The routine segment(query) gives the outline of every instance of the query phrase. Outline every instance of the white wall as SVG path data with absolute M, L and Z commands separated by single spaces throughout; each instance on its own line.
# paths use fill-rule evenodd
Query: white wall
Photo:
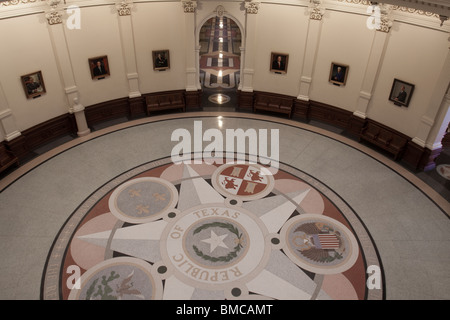
M 415 136 L 424 115 L 433 99 L 437 82 L 445 78 L 443 68 L 448 54 L 450 21 L 439 27 L 439 19 L 417 14 L 401 12 L 397 14 L 392 29 L 388 35 L 367 109 L 368 118 L 378 121 L 411 137 Z M 68 112 L 68 103 L 63 82 L 57 64 L 47 21 L 42 11 L 45 6 L 44 2 L 30 5 L 26 15 L 16 16 L 16 8 L 1 8 L 0 17 L 0 82 L 4 92 L 4 98 L 16 122 L 18 130 L 22 131 L 45 121 Z M 243 36 L 247 35 L 245 9 L 242 1 L 199 1 L 195 16 L 195 30 L 185 30 L 187 18 L 192 13 L 184 13 L 181 1 L 134 2 L 131 18 L 134 48 L 126 48 L 127 54 L 134 51 L 140 90 L 142 94 L 160 91 L 184 89 L 186 85 L 186 36 L 190 31 L 195 35 L 190 39 L 197 39 L 197 33 L 203 22 L 221 5 L 225 8 L 226 14 L 243 27 Z M 322 18 L 309 95 L 310 99 L 353 112 L 356 108 L 376 32 L 367 28 L 365 7 L 333 2 Z M 120 31 L 120 21 L 114 2 L 98 1 L 95 5 L 86 7 L 87 1 L 81 2 L 81 30 L 69 30 L 63 23 L 66 44 L 81 103 L 86 107 L 98 103 L 128 96 L 130 89 L 127 77 L 123 44 Z M 256 52 L 253 58 L 254 71 L 252 90 L 286 94 L 294 97 L 298 95 L 304 60 L 308 29 L 311 23 L 307 7 L 308 1 L 278 1 L 262 2 L 255 17 L 256 30 L 253 50 L 246 49 L 245 53 Z M 415 84 L 415 90 L 409 108 L 395 106 L 388 99 L 394 77 Z M 43 72 L 47 93 L 36 99 L 26 99 L 19 76 L 39 70 Z M 102 80 L 91 80 L 88 58 L 107 54 L 112 76 Z M 350 67 L 346 85 L 339 87 L 332 85 L 328 80 L 331 62 L 346 64 Z M 270 72 L 271 52 L 289 53 L 288 74 L 277 74 Z M 170 53 L 170 69 L 163 72 L 154 71 L 152 64 L 152 50 L 168 49 Z M 435 129 L 441 126 L 442 118 L 435 115 Z M 0 111 L 6 107 L 0 106 Z
M 145 93 L 171 90 L 184 89 L 185 85 L 185 79 L 184 74 L 186 67 L 185 61 L 184 24 L 184 13 L 180 3 L 176 2 L 167 3 L 161 2 L 154 3 L 141 3 L 137 4 L 132 16 L 138 73 L 141 93 Z M 163 71 L 153 71 L 152 52 L 156 50 L 169 50 L 170 60 L 170 69 Z
M 67 112 L 67 104 L 55 60 L 47 24 L 40 15 L 30 15 L 19 18 L 0 20 L 0 79 L 6 99 L 16 121 L 17 126 L 20 131 L 24 130 L 32 126 L 63 114 Z M 47 92 L 36 99 L 27 99 L 21 81 L 21 76 L 41 70 Z
M 367 61 L 370 53 L 372 42 L 375 32 L 365 27 L 366 23 L 366 16 L 334 11 L 326 11 L 323 17 L 321 33 L 312 80 L 310 94 L 310 99 L 332 105 L 351 112 L 355 111 L 357 99 L 361 88 L 361 84 L 364 78 Z M 348 75 L 345 85 L 337 86 L 329 81 L 331 62 L 348 66 Z
M 124 60 L 120 37 L 117 13 L 113 11 L 111 7 L 107 6 L 100 6 L 96 7 L 81 8 L 81 28 L 73 30 L 66 29 L 66 34 L 67 44 L 72 63 L 75 80 L 80 96 L 80 103 L 87 106 L 105 101 L 111 100 L 128 96 L 128 85 L 126 79 Z M 92 79 L 89 66 L 88 59 L 105 55 L 108 57 L 108 61 L 110 70 L 110 76 L 100 80 L 96 80 Z
M 390 32 L 386 49 L 371 103 L 368 109 L 368 117 L 400 131 L 411 137 L 415 136 L 416 130 L 432 99 L 433 90 L 436 85 L 449 49 L 448 34 L 430 29 L 402 23 L 394 23 L 393 27 Z M 395 106 L 392 102 L 388 100 L 394 78 L 414 84 L 415 88 L 408 108 Z
M 274 4 L 264 3 L 261 7 L 257 15 L 256 52 L 255 60 L 254 85 L 254 90 L 278 93 L 293 96 L 297 96 L 298 92 L 298 88 L 302 70 L 308 23 L 309 19 L 305 7 L 295 6 L 282 6 Z M 287 70 L 287 74 L 277 74 L 271 71 L 271 52 L 289 54 Z

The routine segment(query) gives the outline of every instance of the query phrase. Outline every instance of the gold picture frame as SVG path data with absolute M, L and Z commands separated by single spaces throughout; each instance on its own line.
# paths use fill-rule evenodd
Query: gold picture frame
M 31 73 L 21 76 L 21 80 L 27 99 L 33 99 L 38 97 L 46 93 L 46 90 L 43 78 L 42 73 L 41 71 L 38 71 Z
M 101 56 L 90 58 L 88 60 L 90 70 L 92 79 L 96 79 L 98 80 L 103 79 L 109 76 L 110 76 L 110 69 L 109 65 L 108 58 L 105 54 L 104 56 Z
M 271 58 L 270 71 L 279 74 L 287 74 L 289 56 L 288 54 L 276 52 L 272 52 L 271 54 Z
M 169 69 L 170 69 L 170 59 L 169 50 L 154 50 L 156 51 L 152 51 L 153 65 L 153 69 L 157 71 L 163 71 Z
M 348 65 L 332 62 L 331 64 L 329 78 L 329 82 L 339 86 L 341 85 L 345 85 L 347 80 L 349 70 L 349 66 Z

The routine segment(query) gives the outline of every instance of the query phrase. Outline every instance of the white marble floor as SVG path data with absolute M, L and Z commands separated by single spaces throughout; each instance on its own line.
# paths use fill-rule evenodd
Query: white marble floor
M 450 218 L 450 207 L 448 202 L 419 179 L 388 158 L 380 155 L 354 141 L 321 129 L 297 122 L 260 115 L 247 115 L 239 113 L 213 113 L 202 112 L 170 115 L 141 119 L 103 129 L 66 143 L 32 160 L 0 181 L 0 237 L 1 241 L 0 250 L 0 299 L 40 299 L 42 277 L 49 251 L 61 228 L 80 204 L 96 190 L 115 177 L 144 163 L 169 156 L 176 142 L 171 141 L 171 135 L 176 129 L 185 128 L 193 134 L 194 120 L 202 120 L 203 130 L 217 128 L 223 131 L 227 128 L 238 129 L 279 129 L 279 162 L 294 167 L 319 180 L 341 197 L 356 213 L 365 225 L 375 244 L 382 262 L 385 279 L 386 299 L 450 299 L 450 293 Z

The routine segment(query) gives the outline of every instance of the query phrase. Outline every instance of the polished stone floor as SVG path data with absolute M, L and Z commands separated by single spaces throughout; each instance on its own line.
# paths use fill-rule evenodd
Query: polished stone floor
M 327 186 L 354 211 L 367 230 L 381 261 L 384 278 L 386 299 L 450 299 L 449 252 L 450 236 L 449 202 L 435 186 L 420 174 L 411 172 L 400 164 L 330 128 L 324 129 L 318 124 L 308 124 L 273 116 L 210 110 L 205 106 L 202 112 L 164 115 L 130 121 L 118 121 L 95 129 L 90 135 L 81 138 L 67 137 L 62 139 L 59 146 L 48 146 L 36 151 L 36 156 L 16 170 L 3 177 L 0 196 L 2 223 L 0 227 L 1 253 L 0 299 L 40 299 L 44 271 L 51 271 L 48 260 L 50 249 L 58 245 L 54 240 L 63 236 L 59 232 L 79 206 L 97 190 L 118 176 L 143 164 L 170 156 L 174 144 L 170 135 L 177 129 L 184 128 L 193 133 L 194 120 L 202 120 L 203 130 L 207 128 L 278 129 L 280 135 L 279 148 L 280 162 L 303 172 Z M 443 191 L 448 189 L 444 182 Z

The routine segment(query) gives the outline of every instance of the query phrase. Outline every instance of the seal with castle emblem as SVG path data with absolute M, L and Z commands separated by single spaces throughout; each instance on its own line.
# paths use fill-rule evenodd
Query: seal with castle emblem
M 243 200 L 243 201 L 248 200 L 260 199 L 270 193 L 274 186 L 274 180 L 270 170 L 258 164 L 247 163 L 243 164 L 236 163 L 238 164 L 225 164 L 219 167 L 215 172 L 212 178 L 212 183 L 218 192 L 227 197 Z

